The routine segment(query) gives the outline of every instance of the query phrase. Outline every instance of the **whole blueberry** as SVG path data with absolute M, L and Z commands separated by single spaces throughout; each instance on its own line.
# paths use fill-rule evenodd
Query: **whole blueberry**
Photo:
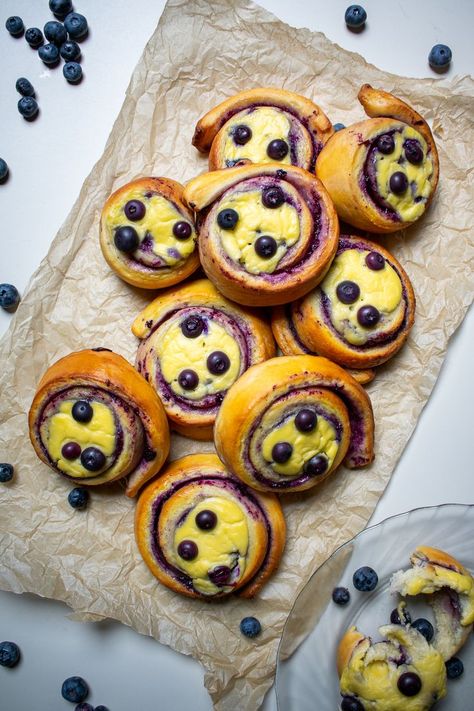
M 8 641 L 0 642 L 0 665 L 6 667 L 12 668 L 18 664 L 20 657 L 20 650 L 17 644 L 13 642 Z
M 14 473 L 14 468 L 11 464 L 7 463 L 0 463 L 0 482 L 5 483 L 12 480 Z
M 390 154 L 394 151 L 395 147 L 395 142 L 392 134 L 381 134 L 377 140 L 377 147 L 380 152 L 386 155 Z
M 254 638 L 261 633 L 261 624 L 257 618 L 250 616 L 242 619 L 240 623 L 240 630 L 243 635 L 250 638 Z
M 409 162 L 415 165 L 419 165 L 423 160 L 424 155 L 421 145 L 418 140 L 414 139 L 409 139 L 405 141 L 404 146 L 405 156 Z
M 64 444 L 61 450 L 61 454 L 63 458 L 71 461 L 77 459 L 80 455 L 82 450 L 80 445 L 76 442 L 71 441 Z
M 289 148 L 287 142 L 281 139 L 275 139 L 270 142 L 267 147 L 267 155 L 274 160 L 279 161 L 283 159 L 287 155 Z
M 336 292 L 338 298 L 342 303 L 346 304 L 350 304 L 355 302 L 359 298 L 360 294 L 360 288 L 355 282 L 348 280 L 344 280 L 337 285 Z
M 244 145 L 250 140 L 252 136 L 252 132 L 250 128 L 246 125 L 241 124 L 235 127 L 232 131 L 232 135 L 234 142 L 238 145 Z
M 297 429 L 301 432 L 308 432 L 312 431 L 315 427 L 317 422 L 317 415 L 312 410 L 304 408 L 298 412 L 295 418 L 295 425 Z
M 429 54 L 428 59 L 430 67 L 434 69 L 444 68 L 448 67 L 452 59 L 452 52 L 450 48 L 446 45 L 442 44 L 437 44 L 432 47 Z
M 421 679 L 416 673 L 412 672 L 406 672 L 401 674 L 397 682 L 397 686 L 400 692 L 404 695 L 410 697 L 417 695 L 421 689 L 422 685 Z
M 32 27 L 27 29 L 25 33 L 25 39 L 32 49 L 37 49 L 43 44 L 44 40 L 43 34 L 40 29 L 36 27 Z
M 345 605 L 349 602 L 350 598 L 350 593 L 348 589 L 343 587 L 337 587 L 333 589 L 332 595 L 332 599 L 336 604 L 341 605 Z
M 195 518 L 196 524 L 201 530 L 210 530 L 214 529 L 217 524 L 217 515 L 211 510 L 206 509 L 201 511 L 197 514 Z
M 366 305 L 358 309 L 357 315 L 357 319 L 360 325 L 366 328 L 371 328 L 376 326 L 380 319 L 380 313 L 377 308 L 371 305 Z
M 77 422 L 86 423 L 90 422 L 93 416 L 93 409 L 89 402 L 82 400 L 77 400 L 74 404 L 71 411 L 72 416 Z
M 354 697 L 344 696 L 341 702 L 341 711 L 365 711 L 365 707 L 363 705 L 359 700 Z
M 280 187 L 274 186 L 264 189 L 262 195 L 262 202 L 264 206 L 268 208 L 273 209 L 280 207 L 284 202 L 285 197 L 283 192 Z
M 385 267 L 385 260 L 383 256 L 379 253 L 375 251 L 372 251 L 367 254 L 365 258 L 365 262 L 368 267 L 369 268 L 374 271 L 379 271 Z
M 135 251 L 139 245 L 139 239 L 138 234 L 134 228 L 130 226 L 121 226 L 115 231 L 114 238 L 114 242 L 117 249 L 125 253 L 131 253 Z
M 20 300 L 20 296 L 18 291 L 14 285 L 6 283 L 2 283 L 4 284 L 0 284 L 0 307 L 8 311 L 13 311 L 17 306 Z
M 72 11 L 72 0 L 49 0 L 49 7 L 51 11 L 54 15 L 58 17 L 63 18 Z
M 44 26 L 43 30 L 45 36 L 48 41 L 53 43 L 60 47 L 67 39 L 67 33 L 65 28 L 63 24 L 57 21 L 48 21 Z
M 75 12 L 70 12 L 66 17 L 64 21 L 64 25 L 66 29 L 69 34 L 70 38 L 76 40 L 85 38 L 88 32 L 88 24 L 86 18 L 82 15 Z
M 412 622 L 412 627 L 418 630 L 425 638 L 429 642 L 431 641 L 434 635 L 434 630 L 433 626 L 427 619 L 423 618 L 419 618 Z
M 279 464 L 283 464 L 287 462 L 291 457 L 293 450 L 293 448 L 291 444 L 287 442 L 278 442 L 273 446 L 271 454 L 273 461 Z
M 188 338 L 196 338 L 201 334 L 204 329 L 205 324 L 203 320 L 200 316 L 196 315 L 191 315 L 184 320 L 181 324 L 181 330 L 184 336 Z
M 345 22 L 348 28 L 353 29 L 359 29 L 363 27 L 367 19 L 367 14 L 365 10 L 362 6 L 358 5 L 351 5 L 346 9 L 345 14 Z
M 277 242 L 273 237 L 264 235 L 257 238 L 254 244 L 255 251 L 257 255 L 264 259 L 268 259 L 274 256 L 277 250 Z
M 220 228 L 226 230 L 230 230 L 234 229 L 239 219 L 238 213 L 232 208 L 228 208 L 220 211 L 217 216 L 217 222 Z
M 225 373 L 229 369 L 230 365 L 230 360 L 228 356 L 224 352 L 220 351 L 213 351 L 208 357 L 206 361 L 207 368 L 212 374 L 217 375 L 221 375 Z
M 38 53 L 40 58 L 46 66 L 51 66 L 56 65 L 59 61 L 60 56 L 58 47 L 52 43 L 48 43 L 39 48 Z
M 447 675 L 448 679 L 455 679 L 461 676 L 464 671 L 464 667 L 463 662 L 458 657 L 453 657 L 445 663 Z
M 328 468 L 328 460 L 326 456 L 322 454 L 317 454 L 309 459 L 304 465 L 303 470 L 304 474 L 311 477 L 320 476 L 325 473 Z
M 63 75 L 68 82 L 72 84 L 78 84 L 81 80 L 83 75 L 82 68 L 80 64 L 76 62 L 66 62 L 63 67 Z
M 23 96 L 34 96 L 35 92 L 34 88 L 30 81 L 27 78 L 21 77 L 17 79 L 15 86 L 17 91 Z
M 18 16 L 11 16 L 6 20 L 5 25 L 6 29 L 13 37 L 17 37 L 21 36 L 24 30 L 24 24 L 22 19 Z
M 80 47 L 78 43 L 72 40 L 66 40 L 60 47 L 60 56 L 67 62 L 71 61 L 74 62 L 78 62 L 81 56 L 81 51 Z
M 79 704 L 75 707 L 75 711 L 95 711 L 93 706 L 86 702 L 84 702 Z
M 179 221 L 174 224 L 173 229 L 173 233 L 176 238 L 181 240 L 185 240 L 190 238 L 192 234 L 192 227 L 188 222 L 184 221 Z
M 367 566 L 363 566 L 355 571 L 353 575 L 353 583 L 355 588 L 360 591 L 367 592 L 371 591 L 375 589 L 378 583 L 378 578 L 377 574 L 371 567 Z
M 61 690 L 62 697 L 66 700 L 73 703 L 79 703 L 85 700 L 89 692 L 89 688 L 84 679 L 78 676 L 68 677 L 63 683 Z
M 9 170 L 8 165 L 4 159 L 0 158 L 0 183 L 2 183 L 6 181 L 8 177 L 9 173 Z
M 199 378 L 197 374 L 194 370 L 190 369 L 183 369 L 178 376 L 178 382 L 184 390 L 194 390 L 197 386 L 199 382 Z
M 38 114 L 39 108 L 36 99 L 30 96 L 26 96 L 21 98 L 18 102 L 18 110 L 21 115 L 26 119 L 30 120 L 34 118 Z
M 68 501 L 72 508 L 77 509 L 83 509 L 87 506 L 89 499 L 89 494 L 88 490 L 83 487 L 76 487 L 69 492 L 68 497 Z
M 397 171 L 392 174 L 389 181 L 390 190 L 395 194 L 399 195 L 405 193 L 408 187 L 408 179 L 406 175 L 402 171 Z
M 106 458 L 102 451 L 95 447 L 91 446 L 83 450 L 81 457 L 81 463 L 84 468 L 89 471 L 96 472 L 103 468 L 106 462 Z
M 211 582 L 215 585 L 221 587 L 228 583 L 232 573 L 231 569 L 228 566 L 222 565 L 216 567 L 213 569 L 208 571 L 208 577 Z
M 197 557 L 199 552 L 198 547 L 194 541 L 188 540 L 184 540 L 179 543 L 177 550 L 180 557 L 187 561 L 193 560 Z
M 338 122 L 339 123 L 335 123 L 333 126 L 334 131 L 337 132 L 347 127 L 342 123 Z
M 404 609 L 403 612 L 403 621 L 401 620 L 399 612 L 397 608 L 391 611 L 390 619 L 391 623 L 396 625 L 407 624 L 411 624 L 411 616 L 408 610 Z

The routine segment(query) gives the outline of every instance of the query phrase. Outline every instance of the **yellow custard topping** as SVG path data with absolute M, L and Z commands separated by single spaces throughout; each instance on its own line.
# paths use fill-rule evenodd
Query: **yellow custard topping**
M 325 454 L 328 460 L 328 470 L 330 469 L 335 458 L 339 447 L 334 426 L 322 416 L 318 414 L 316 426 L 311 432 L 301 432 L 296 428 L 294 416 L 288 419 L 270 431 L 263 441 L 262 446 L 262 453 L 265 460 L 272 463 L 272 468 L 276 473 L 287 476 L 295 476 L 302 473 L 304 464 L 312 457 L 318 454 Z M 287 442 L 292 446 L 293 450 L 292 454 L 288 461 L 282 464 L 272 462 L 272 450 L 275 445 L 282 442 Z
M 300 226 L 298 212 L 293 206 L 286 202 L 277 208 L 266 208 L 262 202 L 262 192 L 258 190 L 244 192 L 234 192 L 219 203 L 219 211 L 230 208 L 238 212 L 239 218 L 234 230 L 222 230 L 216 222 L 215 226 L 226 254 L 236 263 L 240 264 L 250 274 L 271 273 L 275 270 L 289 248 L 296 243 L 300 235 Z M 255 241 L 261 236 L 269 236 L 275 238 L 277 245 L 277 250 L 271 258 L 263 258 L 258 255 L 255 249 Z
M 267 107 L 260 107 L 248 112 L 241 112 L 228 121 L 226 125 L 226 136 L 223 155 L 225 160 L 237 161 L 247 159 L 254 163 L 260 163 L 279 162 L 287 164 L 291 164 L 290 150 L 282 160 L 275 161 L 268 156 L 267 149 L 270 142 L 277 139 L 284 140 L 288 143 L 288 136 L 291 126 L 290 121 L 284 112 L 275 108 Z M 239 125 L 248 126 L 252 132 L 252 138 L 244 145 L 237 145 L 232 136 L 232 129 Z
M 403 221 L 414 221 L 422 215 L 425 209 L 425 199 L 415 203 L 415 197 L 428 198 L 431 191 L 431 178 L 433 171 L 432 161 L 427 156 L 427 144 L 423 137 L 413 127 L 407 126 L 400 132 L 396 130 L 393 134 L 396 149 L 388 155 L 376 150 L 375 163 L 378 193 L 398 214 Z M 416 139 L 421 145 L 424 157 L 420 164 L 414 165 L 404 158 L 403 144 L 406 139 Z M 390 190 L 389 183 L 391 176 L 396 172 L 403 172 L 407 177 L 409 186 L 407 190 L 399 196 Z M 411 187 L 412 181 L 416 186 L 416 190 L 412 192 Z
M 172 266 L 184 260 L 191 255 L 195 248 L 196 233 L 191 222 L 178 211 L 171 202 L 162 196 L 153 194 L 150 198 L 145 198 L 142 189 L 132 189 L 127 195 L 127 200 L 121 200 L 112 204 L 107 215 L 107 227 L 113 236 L 117 228 L 123 226 L 131 226 L 137 233 L 141 244 L 147 235 L 152 238 L 151 252 L 161 259 L 168 266 Z M 146 206 L 146 212 L 142 219 L 135 221 L 129 221 L 124 212 L 125 203 L 131 200 L 139 200 Z M 186 221 L 192 227 L 192 235 L 187 239 L 176 239 L 173 233 L 175 222 Z
M 89 422 L 83 423 L 76 421 L 72 415 L 72 408 L 76 401 L 66 400 L 59 405 L 59 411 L 52 416 L 49 422 L 48 435 L 45 445 L 52 460 L 56 463 L 58 468 L 65 473 L 76 478 L 88 478 L 94 475 L 98 476 L 101 472 L 91 472 L 83 467 L 79 457 L 74 460 L 68 460 L 62 457 L 61 451 L 63 446 L 70 442 L 77 442 L 83 450 L 89 447 L 96 447 L 107 457 L 111 456 L 115 450 L 116 430 L 114 416 L 110 408 L 99 402 L 92 402 L 93 416 Z
M 226 390 L 233 384 L 240 374 L 241 366 L 241 356 L 239 347 L 236 341 L 219 323 L 209 320 L 207 324 L 207 334 L 203 331 L 197 338 L 187 338 L 183 333 L 178 321 L 171 321 L 169 325 L 160 330 L 160 338 L 156 340 L 155 350 L 160 362 L 161 371 L 164 378 L 171 388 L 173 392 L 182 397 L 192 400 L 199 400 L 209 395 Z M 206 361 L 209 355 L 216 351 L 221 351 L 228 356 L 230 363 L 228 370 L 221 374 L 214 374 L 209 371 Z M 199 382 L 195 390 L 184 390 L 178 382 L 178 377 L 184 369 L 192 369 L 198 376 Z
M 327 275 L 319 287 L 327 295 L 331 303 L 331 323 L 339 334 L 349 343 L 353 345 L 363 345 L 373 333 L 374 329 L 363 327 L 357 319 L 357 313 L 360 307 L 368 305 L 374 306 L 382 315 L 378 327 L 387 330 L 400 324 L 404 313 L 404 304 L 402 300 L 402 283 L 397 273 L 386 261 L 383 270 L 372 270 L 365 264 L 365 259 L 369 252 L 355 249 L 348 249 L 340 253 L 333 262 Z M 352 281 L 360 287 L 360 295 L 354 303 L 346 304 L 339 300 L 336 289 L 342 281 Z
M 249 532 L 245 513 L 238 504 L 224 497 L 215 496 L 207 498 L 191 509 L 181 525 L 177 527 L 174 539 L 174 558 L 173 563 L 193 579 L 193 586 L 199 592 L 206 595 L 212 595 L 222 590 L 208 579 L 208 573 L 219 566 L 225 566 L 233 570 L 238 565 L 239 573 L 234 580 L 239 581 L 245 570 L 247 552 L 249 544 Z M 217 524 L 212 530 L 201 530 L 196 523 L 196 517 L 202 510 L 209 510 L 215 513 L 217 517 Z M 197 545 L 198 553 L 197 557 L 190 561 L 183 560 L 177 552 L 179 544 L 184 540 L 192 541 Z

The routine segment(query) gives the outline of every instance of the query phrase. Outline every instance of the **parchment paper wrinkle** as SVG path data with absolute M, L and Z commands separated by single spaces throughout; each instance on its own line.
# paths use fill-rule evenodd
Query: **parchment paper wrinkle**
M 218 711 L 257 710 L 273 679 L 278 641 L 293 600 L 315 568 L 339 545 L 364 527 L 389 479 L 436 381 L 450 336 L 460 324 L 473 297 L 473 230 L 474 84 L 471 77 L 427 80 L 401 78 L 381 71 L 330 42 L 321 34 L 289 27 L 247 0 L 170 0 L 135 70 L 124 102 L 105 149 L 36 274 L 1 345 L 0 460 L 14 462 L 17 478 L 2 490 L 0 505 L 1 566 L 0 587 L 18 593 L 27 591 L 65 601 L 80 619 L 114 618 L 202 662 L 206 670 L 205 682 Z M 342 469 L 317 491 L 283 499 L 288 523 L 287 549 L 279 571 L 254 602 L 233 599 L 213 604 L 180 598 L 158 584 L 140 559 L 133 537 L 134 502 L 125 497 L 119 485 L 93 492 L 91 506 L 79 515 L 66 503 L 70 485 L 38 462 L 28 441 L 26 416 L 38 379 L 51 362 L 73 350 L 101 346 L 114 349 L 133 362 L 137 344 L 129 329 L 135 315 L 154 295 L 127 286 L 110 271 L 98 249 L 98 214 L 107 196 L 124 182 L 145 175 L 167 176 L 184 182 L 206 169 L 207 161 L 190 145 L 195 123 L 204 112 L 235 92 L 257 86 L 285 87 L 316 100 L 334 121 L 348 124 L 365 117 L 355 97 L 362 82 L 391 91 L 408 101 L 432 123 L 440 153 L 441 175 L 438 195 L 425 217 L 413 229 L 382 239 L 406 268 L 415 286 L 418 306 L 416 323 L 405 349 L 379 372 L 370 389 L 376 420 L 376 462 L 369 468 L 355 473 Z M 260 618 L 263 628 L 262 636 L 253 642 L 239 635 L 239 621 L 248 614 Z M 213 447 L 174 436 L 172 457 Z

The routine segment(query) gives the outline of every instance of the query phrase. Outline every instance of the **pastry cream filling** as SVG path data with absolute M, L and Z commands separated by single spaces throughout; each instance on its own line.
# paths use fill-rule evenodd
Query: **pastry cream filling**
M 318 413 L 316 426 L 311 432 L 301 432 L 296 428 L 294 416 L 288 419 L 270 431 L 263 441 L 262 446 L 262 453 L 265 460 L 271 463 L 271 467 L 276 473 L 286 476 L 294 476 L 300 474 L 305 463 L 314 456 L 318 454 L 325 454 L 328 460 L 327 472 L 331 468 L 339 447 L 334 426 Z M 292 454 L 287 462 L 280 464 L 272 461 L 272 450 L 275 445 L 282 442 L 288 442 L 293 448 Z
M 266 208 L 262 202 L 262 192 L 258 190 L 246 192 L 234 192 L 219 203 L 219 212 L 230 208 L 236 211 L 239 216 L 238 222 L 233 230 L 222 230 L 216 222 L 215 226 L 225 252 L 234 262 L 241 265 L 248 272 L 254 274 L 273 272 L 290 247 L 296 243 L 300 236 L 300 224 L 297 210 L 287 202 L 276 208 Z M 275 254 L 269 258 L 263 258 L 258 255 L 255 249 L 255 242 L 261 236 L 270 236 L 276 240 L 277 246 Z
M 71 411 L 76 401 L 66 400 L 59 405 L 59 411 L 51 417 L 48 430 L 48 435 L 45 445 L 50 456 L 60 470 L 76 478 L 89 478 L 101 474 L 103 470 L 96 472 L 91 472 L 83 467 L 80 460 L 80 456 L 74 460 L 68 460 L 62 457 L 61 451 L 63 446 L 71 441 L 80 444 L 82 451 L 89 447 L 94 447 L 100 450 L 106 457 L 110 457 L 114 451 L 116 443 L 116 427 L 113 413 L 109 407 L 102 403 L 94 401 L 91 405 L 93 409 L 93 417 L 88 423 L 77 422 L 73 417 Z
M 162 260 L 168 266 L 172 266 L 186 259 L 195 249 L 196 234 L 193 226 L 188 218 L 180 213 L 169 200 L 160 195 L 153 194 L 151 198 L 144 198 L 143 190 L 135 189 L 129 192 L 124 200 L 114 202 L 110 207 L 107 217 L 107 226 L 113 238 L 116 228 L 123 226 L 129 226 L 134 228 L 138 235 L 141 245 L 147 235 L 152 241 L 151 248 L 153 253 Z M 141 220 L 129 221 L 124 212 L 124 205 L 131 200 L 139 200 L 145 205 L 146 209 L 145 215 Z M 192 235 L 187 239 L 177 240 L 173 233 L 175 222 L 185 221 L 192 227 Z
M 233 570 L 232 582 L 240 580 L 245 570 L 247 553 L 249 544 L 249 532 L 245 513 L 238 504 L 224 497 L 215 496 L 207 498 L 191 509 L 181 525 L 176 528 L 173 547 L 175 556 L 173 562 L 176 566 L 192 578 L 194 588 L 199 592 L 206 595 L 213 595 L 223 590 L 209 580 L 208 573 L 219 566 L 225 566 Z M 212 530 L 201 530 L 196 523 L 196 516 L 203 510 L 213 511 L 217 517 L 217 524 Z M 177 552 L 179 544 L 186 539 L 192 541 L 197 545 L 198 551 L 197 557 L 189 561 L 182 559 Z
M 166 329 L 160 330 L 160 338 L 156 340 L 155 350 L 160 363 L 161 370 L 163 377 L 174 393 L 184 398 L 197 401 L 205 397 L 228 389 L 239 376 L 241 368 L 241 356 L 239 347 L 235 339 L 216 321 L 207 320 L 207 334 L 204 330 L 197 338 L 188 338 L 183 335 L 179 321 L 172 321 Z M 221 351 L 228 356 L 230 363 L 228 370 L 224 373 L 216 375 L 210 372 L 206 362 L 209 355 L 216 351 Z M 198 376 L 199 382 L 195 390 L 186 390 L 182 388 L 178 381 L 179 374 L 186 369 L 192 369 Z
M 423 137 L 413 127 L 407 126 L 401 131 L 394 131 L 393 136 L 395 143 L 395 148 L 393 152 L 387 155 L 379 151 L 375 151 L 375 167 L 378 193 L 398 214 L 403 221 L 414 221 L 424 213 L 426 200 L 431 192 L 431 178 L 433 171 L 432 161 L 427 156 L 428 147 Z M 404 155 L 403 145 L 406 139 L 417 139 L 422 147 L 424 157 L 420 164 L 416 165 L 409 162 Z M 403 172 L 408 180 L 408 189 L 399 196 L 390 190 L 389 181 L 394 172 Z M 424 198 L 418 202 L 414 202 L 416 197 Z
M 381 315 L 380 326 L 387 330 L 402 318 L 400 311 L 404 309 L 404 305 L 402 301 L 402 283 L 397 273 L 386 261 L 383 270 L 372 270 L 365 264 L 365 259 L 369 252 L 352 249 L 348 249 L 340 253 L 333 262 L 328 273 L 320 287 L 330 300 L 331 304 L 330 320 L 335 329 L 348 343 L 358 346 L 363 345 L 370 337 L 374 333 L 374 329 L 361 326 L 357 318 L 357 313 L 360 307 L 367 305 L 375 306 Z M 347 280 L 356 283 L 360 289 L 360 296 L 354 303 L 346 304 L 339 300 L 336 290 L 338 285 Z
M 254 163 L 262 163 L 277 162 L 291 164 L 290 149 L 283 159 L 275 161 L 268 156 L 267 149 L 270 142 L 277 139 L 284 140 L 288 143 L 288 137 L 291 127 L 290 121 L 283 111 L 270 107 L 259 107 L 246 113 L 241 112 L 230 119 L 226 124 L 226 135 L 223 153 L 224 160 L 238 161 L 246 159 Z M 234 141 L 232 135 L 232 129 L 239 125 L 248 126 L 252 132 L 252 138 L 244 145 L 237 145 Z

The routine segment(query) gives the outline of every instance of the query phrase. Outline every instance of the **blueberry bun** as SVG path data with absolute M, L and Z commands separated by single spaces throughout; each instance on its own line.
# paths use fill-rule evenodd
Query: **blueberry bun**
M 81 485 L 92 486 L 103 484 L 127 477 L 126 494 L 132 498 L 144 483 L 158 472 L 166 459 L 169 449 L 169 431 L 167 419 L 162 405 L 154 390 L 123 357 L 104 349 L 74 352 L 53 364 L 42 377 L 29 412 L 29 429 L 31 441 L 38 457 L 54 471 Z
M 199 151 L 209 154 L 209 170 L 222 169 L 244 163 L 262 163 L 275 162 L 298 166 L 313 172 L 317 157 L 324 144 L 334 132 L 331 123 L 320 107 L 308 99 L 293 92 L 272 88 L 257 88 L 236 94 L 215 107 L 198 121 L 192 142 Z
M 274 495 L 255 492 L 230 474 L 215 454 L 194 454 L 172 462 L 161 476 L 145 488 L 138 500 L 135 521 L 135 534 L 139 550 L 150 571 L 163 584 L 174 591 L 191 597 L 212 600 L 237 592 L 244 597 L 252 597 L 259 591 L 278 566 L 285 544 L 286 526 L 279 501 Z
M 328 269 L 337 248 L 339 225 L 333 205 L 322 184 L 313 175 L 297 167 L 278 164 L 248 165 L 204 174 L 190 181 L 184 191 L 184 201 L 198 213 L 200 258 L 207 276 L 226 297 L 244 305 L 259 306 L 282 304 L 302 296 L 319 283 Z
M 415 296 L 408 276 L 400 264 L 390 252 L 375 243 L 360 237 L 342 235 L 334 261 L 322 282 L 301 300 L 287 307 L 286 316 L 295 339 L 308 349 L 326 357 L 345 367 L 356 369 L 373 368 L 393 357 L 405 343 L 414 322 L 415 308 Z M 281 313 L 274 318 L 274 331 L 276 336 L 281 330 Z
M 194 438 L 211 440 L 215 418 L 227 390 L 248 367 L 275 355 L 275 345 L 270 326 L 258 313 L 231 302 L 224 298 L 206 278 L 172 288 L 157 298 L 138 315 L 132 327 L 133 333 L 141 339 L 136 360 L 137 369 L 156 390 L 164 406 L 173 428 L 180 433 Z
M 110 196 L 103 207 L 100 224 L 100 243 L 103 254 L 110 267 L 125 281 L 134 286 L 149 289 L 158 289 L 173 285 L 183 280 L 198 268 L 199 262 L 196 244 L 197 237 L 192 213 L 182 201 L 183 186 L 171 179 L 147 177 L 135 180 L 121 187 Z
M 334 472 L 342 461 L 350 468 L 364 467 L 373 460 L 374 421 L 370 399 L 362 387 L 343 369 L 324 358 L 313 356 L 281 356 L 252 367 L 229 389 L 215 422 L 214 439 L 217 452 L 230 471 L 247 484 L 261 491 L 289 492 L 305 490 L 320 484 Z
M 423 215 L 433 197 L 438 183 L 439 165 L 437 150 L 430 128 L 422 116 L 400 99 L 386 92 L 374 89 L 366 84 L 361 88 L 358 97 L 369 119 L 352 125 L 334 134 L 325 146 L 318 158 L 316 173 L 330 194 L 340 218 L 351 225 L 373 233 L 388 233 L 397 231 L 413 223 Z

